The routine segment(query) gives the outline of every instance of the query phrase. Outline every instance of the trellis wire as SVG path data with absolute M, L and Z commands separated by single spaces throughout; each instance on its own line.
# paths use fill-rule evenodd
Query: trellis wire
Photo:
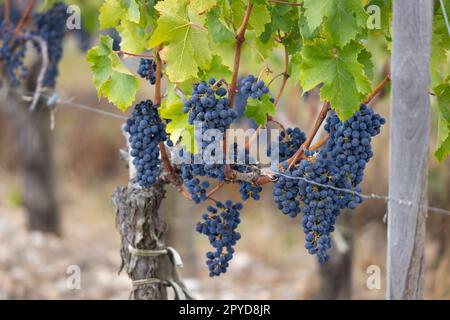
M 283 176 L 290 179 L 302 180 L 308 183 L 325 188 L 329 188 L 337 191 L 344 192 L 356 195 L 366 200 L 378 200 L 386 202 L 393 201 L 401 205 L 405 205 L 420 208 L 428 210 L 427 211 L 450 216 L 450 210 L 445 209 L 432 206 L 428 206 L 422 205 L 406 200 L 394 198 L 384 195 L 380 195 L 372 193 L 370 194 L 365 194 L 348 189 L 339 188 L 337 187 L 319 183 L 315 181 L 302 177 L 295 177 L 270 170 L 265 170 L 265 173 L 275 176 Z M 50 107 L 57 104 L 80 109 L 86 111 L 91 112 L 121 120 L 126 120 L 127 117 L 79 103 L 73 102 L 73 99 L 63 100 L 56 95 L 49 96 L 42 93 L 41 97 L 47 98 Z M 25 99 L 29 99 L 31 97 L 24 97 Z
M 447 14 L 446 9 L 444 5 L 444 4 L 443 0 L 440 0 L 441 10 L 442 8 L 444 19 L 446 23 L 447 28 L 449 36 L 450 36 L 450 25 Z
M 348 193 L 358 196 L 366 200 L 372 199 L 373 200 L 381 200 L 386 202 L 392 201 L 396 202 L 401 205 L 405 205 L 425 209 L 432 212 L 448 215 L 450 216 L 450 210 L 429 206 L 422 205 L 406 200 L 389 197 L 385 195 L 378 195 L 373 193 L 371 194 L 364 194 L 353 190 L 341 188 L 324 184 L 302 177 L 295 177 L 287 175 L 282 173 L 269 170 L 268 173 L 269 173 L 275 176 L 283 176 L 290 179 L 301 180 L 306 182 L 320 187 L 327 188 L 337 191 Z

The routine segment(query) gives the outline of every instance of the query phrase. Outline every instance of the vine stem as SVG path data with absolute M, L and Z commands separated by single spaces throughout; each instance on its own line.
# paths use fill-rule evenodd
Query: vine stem
M 9 29 L 10 25 L 10 0 L 6 0 L 5 5 L 5 15 L 4 20 L 5 18 L 5 23 L 6 29 Z
M 384 79 L 380 82 L 374 90 L 368 97 L 364 103 L 365 104 L 366 104 L 370 103 L 373 99 L 384 87 L 390 80 L 391 79 L 390 74 L 387 74 Z
M 175 183 L 177 190 L 187 199 L 192 200 L 188 193 L 183 189 L 182 184 L 177 182 L 179 180 L 178 176 L 173 167 L 170 161 L 164 142 L 160 142 L 159 146 L 160 148 L 161 158 L 164 168 L 169 174 L 171 178 Z M 160 57 L 160 51 L 162 50 L 162 46 L 158 46 L 156 49 L 156 77 L 154 97 L 154 103 L 158 108 L 161 104 L 162 99 L 161 90 L 161 79 L 162 65 L 162 61 Z
M 27 7 L 21 17 L 21 18 L 14 31 L 14 35 L 17 35 L 20 31 L 23 26 L 26 22 L 33 9 L 36 0 L 30 0 Z
M 119 50 L 118 49 L 117 54 L 122 55 L 126 55 L 134 57 L 145 58 L 154 58 L 154 56 L 150 54 L 137 54 L 121 50 Z
M 288 69 L 289 67 L 289 54 L 286 46 L 284 46 L 284 63 L 285 65 L 283 73 L 279 74 L 282 75 L 283 79 L 275 101 L 274 104 L 275 109 L 276 109 L 280 101 L 288 79 L 289 79 Z M 263 126 L 259 125 L 255 132 L 253 134 L 248 141 L 245 147 L 246 152 L 248 152 L 253 143 L 256 141 L 258 137 Z M 275 78 L 270 81 L 272 82 Z M 271 117 L 269 119 L 273 120 Z
M 277 4 L 281 4 L 291 6 L 303 6 L 303 3 L 302 2 L 298 3 L 285 1 L 279 0 L 269 0 L 269 2 Z
M 306 140 L 291 158 L 286 161 L 289 165 L 289 169 L 300 159 L 303 154 L 305 150 L 309 148 L 313 140 L 322 124 L 325 119 L 328 112 L 331 108 L 330 107 L 330 103 L 327 101 L 325 101 L 319 114 Z
M 236 48 L 234 60 L 232 79 L 229 90 L 230 106 L 234 108 L 234 102 L 235 96 L 237 92 L 237 83 L 240 64 L 241 53 L 242 45 L 245 40 L 245 34 L 246 30 L 253 7 L 253 3 L 249 3 L 246 10 L 241 24 L 237 32 L 236 37 Z
M 229 95 L 230 105 L 232 109 L 234 105 L 235 96 L 237 92 L 237 86 L 238 76 L 240 64 L 241 52 L 242 46 L 245 40 L 245 34 L 246 30 L 253 7 L 253 3 L 249 3 L 246 10 L 239 28 L 236 35 L 236 48 L 234 60 L 232 79 L 229 89 Z M 232 172 L 231 168 L 229 164 L 227 164 L 225 170 L 225 175 L 228 179 L 232 177 Z M 227 153 L 227 142 L 226 135 L 224 135 L 223 144 L 223 154 L 226 155 Z
M 162 46 L 160 44 L 156 49 L 156 74 L 155 91 L 155 95 L 154 99 L 155 101 L 155 105 L 159 106 L 161 103 L 162 98 L 161 93 L 161 79 L 162 65 L 162 61 L 160 57 L 160 51 L 162 50 Z

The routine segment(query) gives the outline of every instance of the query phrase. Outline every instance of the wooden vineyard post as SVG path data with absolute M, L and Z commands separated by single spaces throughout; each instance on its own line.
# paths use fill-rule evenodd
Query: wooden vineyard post
M 430 136 L 430 106 L 429 95 L 430 69 L 430 54 L 432 30 L 433 8 L 433 0 L 394 0 L 393 5 L 393 28 L 392 73 L 392 94 L 390 136 L 390 161 L 388 221 L 387 278 L 386 299 L 423 299 L 424 251 L 427 192 L 427 164 Z

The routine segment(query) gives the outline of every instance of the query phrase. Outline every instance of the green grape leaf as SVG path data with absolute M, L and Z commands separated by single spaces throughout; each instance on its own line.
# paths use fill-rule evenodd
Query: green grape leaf
M 305 8 L 303 7 L 299 7 L 298 10 L 298 16 L 299 14 L 298 23 L 298 27 L 301 35 L 304 40 L 311 40 L 318 36 L 319 32 L 317 28 L 315 29 L 317 30 L 311 30 L 307 22 L 305 14 Z
M 132 104 L 135 99 L 136 93 L 139 87 L 139 82 L 137 78 L 131 75 L 114 71 L 112 71 L 111 74 L 110 79 L 103 85 L 101 90 L 103 95 L 108 98 L 108 100 L 116 105 L 121 111 L 125 111 Z
M 182 82 L 191 78 L 196 78 L 200 69 L 208 69 L 211 63 L 212 57 L 211 51 L 209 45 L 209 39 L 207 30 L 203 26 L 205 18 L 190 10 L 188 0 L 167 0 L 158 2 L 155 8 L 160 14 L 157 27 L 154 31 L 149 42 L 150 47 L 155 47 L 160 44 L 166 44 L 161 52 L 162 59 L 167 63 L 166 74 L 171 82 Z
M 358 62 L 362 64 L 364 67 L 364 71 L 369 80 L 373 80 L 374 76 L 374 65 L 372 59 L 372 54 L 365 48 L 363 48 L 359 54 L 358 57 Z
M 245 115 L 248 119 L 252 119 L 259 125 L 265 126 L 267 123 L 267 115 L 274 116 L 275 114 L 275 108 L 274 104 L 270 101 L 270 97 L 268 94 L 264 94 L 261 100 L 249 98 L 245 111 Z
M 105 0 L 105 1 L 99 10 L 99 16 L 100 28 L 103 29 L 117 26 L 122 18 L 127 14 L 127 9 L 120 0 Z
M 450 77 L 446 78 L 446 83 L 442 84 L 434 89 L 436 95 L 439 114 L 438 146 L 435 152 L 435 156 L 439 161 L 443 161 L 450 153 Z
M 287 5 L 281 4 L 276 4 L 270 7 L 271 22 L 265 25 L 265 29 L 261 36 L 261 41 L 266 42 L 271 41 L 273 33 L 277 31 L 278 29 L 285 32 L 289 34 L 291 30 L 296 23 L 297 19 L 297 12 L 295 7 Z
M 194 0 L 196 1 L 191 1 L 190 5 L 195 12 L 199 14 L 203 14 L 207 12 L 211 9 L 217 4 L 218 0 Z
M 249 30 L 255 30 L 256 36 L 260 36 L 265 30 L 265 25 L 271 21 L 271 14 L 266 4 L 254 4 L 252 11 L 249 18 L 248 27 Z M 231 9 L 232 7 L 234 25 L 236 29 L 239 28 L 240 24 L 242 20 L 248 4 L 241 0 L 236 0 L 231 3 Z
M 431 53 L 431 86 L 435 87 L 443 81 L 443 77 L 448 74 L 449 70 L 447 61 L 449 60 L 447 56 L 450 50 L 450 36 L 448 33 L 447 29 L 443 15 L 439 13 L 434 15 L 433 28 L 432 42 Z M 450 0 L 448 5 L 450 8 Z
M 145 29 L 138 24 L 130 21 L 122 21 L 120 25 L 116 27 L 117 30 L 121 38 L 121 41 L 120 45 L 122 50 L 133 53 L 138 53 L 142 52 L 146 49 L 149 38 L 149 33 L 146 32 Z
M 360 104 L 371 90 L 371 85 L 364 72 L 364 66 L 358 62 L 358 56 L 363 48 L 362 44 L 353 41 L 341 49 L 337 49 L 325 40 L 318 39 L 303 47 L 301 52 L 302 60 L 300 67 L 301 71 L 300 81 L 304 90 L 309 91 L 321 83 L 323 83 L 320 94 L 322 100 L 329 101 L 341 120 L 349 118 L 353 113 L 359 109 Z
M 289 79 L 295 86 L 299 81 L 301 73 L 301 64 L 302 60 L 301 53 L 300 51 L 291 56 L 290 62 L 289 65 L 289 69 L 288 71 L 290 76 Z
M 221 13 L 220 8 L 214 8 L 207 13 L 206 17 L 206 24 L 209 31 L 211 35 L 213 40 L 217 43 L 235 43 L 235 36 L 233 32 L 227 25 L 221 17 Z
M 264 31 L 265 27 L 265 25 L 271 21 L 271 15 L 266 5 L 259 4 L 255 4 L 253 7 L 252 12 L 249 19 L 249 26 L 255 31 L 256 35 L 256 36 L 260 36 Z
M 305 13 L 308 24 L 311 30 L 314 31 L 325 21 L 324 25 L 331 38 L 336 45 L 342 47 L 352 40 L 366 27 L 367 15 L 364 9 L 364 0 L 341 0 L 337 1 L 333 0 L 324 0 L 320 1 L 314 0 L 304 0 Z
M 222 78 L 226 81 L 231 82 L 232 72 L 229 67 L 223 64 L 222 59 L 219 55 L 214 55 L 211 63 L 211 68 L 207 70 L 202 70 L 199 75 L 199 78 L 205 80 L 205 81 L 212 77 L 218 80 Z
M 175 88 L 173 85 L 169 85 L 167 99 L 164 99 L 160 108 L 159 109 L 159 113 L 162 119 L 171 120 L 167 125 L 166 130 L 170 135 L 171 140 L 175 143 L 181 138 L 180 144 L 187 149 L 190 153 L 196 153 L 194 130 L 195 130 L 194 126 L 188 124 L 188 114 L 183 112 L 183 103 L 175 92 Z
M 101 35 L 99 44 L 88 51 L 87 60 L 90 64 L 93 75 L 93 81 L 98 93 L 99 97 L 104 96 L 112 103 L 116 105 L 120 110 L 125 111 L 134 101 L 139 85 L 138 79 L 134 76 L 131 73 L 121 61 L 116 52 L 112 50 L 113 39 L 108 36 Z
M 139 23 L 140 21 L 140 11 L 138 3 L 137 4 L 136 0 L 126 0 L 129 2 L 128 5 L 127 16 L 128 20 L 135 23 Z

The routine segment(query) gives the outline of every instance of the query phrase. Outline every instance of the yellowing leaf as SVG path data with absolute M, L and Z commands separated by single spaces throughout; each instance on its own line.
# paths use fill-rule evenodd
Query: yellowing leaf
M 216 5 L 218 0 L 191 0 L 190 3 L 191 8 L 197 13 L 202 14 L 207 12 L 211 9 Z
M 149 43 L 151 48 L 163 43 L 165 44 L 161 54 L 162 59 L 167 62 L 166 73 L 171 82 L 182 82 L 191 78 L 196 78 L 200 69 L 207 69 L 210 67 L 212 56 L 209 44 L 209 39 L 207 31 L 204 27 L 204 18 L 199 15 L 189 8 L 189 0 L 166 0 L 158 2 L 155 7 L 160 15 L 157 28 L 155 29 Z
M 90 63 L 93 74 L 93 81 L 98 93 L 99 97 L 104 96 L 111 102 L 117 106 L 120 110 L 125 111 L 134 101 L 139 85 L 139 81 L 123 64 L 117 54 L 112 49 L 113 40 L 108 36 L 100 36 L 100 41 L 98 45 L 88 51 L 87 60 Z
M 107 97 L 109 101 L 113 103 L 122 111 L 124 111 L 132 104 L 135 99 L 136 93 L 139 87 L 139 82 L 137 78 L 130 75 L 112 71 L 110 79 L 102 86 L 102 94 Z
M 127 21 L 122 21 L 120 26 L 116 28 L 121 38 L 121 42 L 120 45 L 122 50 L 133 53 L 138 53 L 143 52 L 146 48 L 148 42 L 149 36 L 145 29 L 138 24 L 133 22 Z
M 120 0 L 105 0 L 105 1 L 99 10 L 99 14 L 100 28 L 103 29 L 117 26 L 119 22 L 127 12 L 127 8 L 122 5 Z
M 159 111 L 161 118 L 166 119 L 170 119 L 170 121 L 167 125 L 166 130 L 170 135 L 171 140 L 176 144 L 181 137 L 180 145 L 184 147 L 191 153 L 196 153 L 194 130 L 195 130 L 194 126 L 188 124 L 188 114 L 183 112 L 183 103 L 175 92 L 175 88 L 173 85 L 169 85 L 168 92 L 168 98 L 164 99 Z

